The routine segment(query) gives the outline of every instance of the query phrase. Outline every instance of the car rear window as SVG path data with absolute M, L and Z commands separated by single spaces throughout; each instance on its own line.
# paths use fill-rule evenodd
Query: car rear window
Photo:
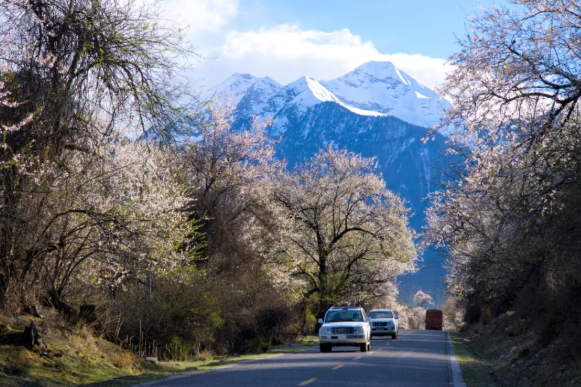
M 363 317 L 360 311 L 348 310 L 342 310 L 338 311 L 331 311 L 326 314 L 325 322 L 342 322 L 359 321 L 363 321 Z
M 369 316 L 371 319 L 384 318 L 393 318 L 393 313 L 390 311 L 377 311 L 375 312 L 371 312 L 370 311 Z

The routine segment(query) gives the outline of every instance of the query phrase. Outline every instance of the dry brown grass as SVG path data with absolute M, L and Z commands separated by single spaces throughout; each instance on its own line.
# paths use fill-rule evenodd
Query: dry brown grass
M 196 359 L 202 361 L 206 361 L 211 360 L 214 358 L 214 354 L 212 351 L 208 350 L 202 350 L 196 355 Z
M 120 352 L 113 353 L 109 355 L 109 359 L 112 364 L 117 367 L 122 369 L 129 370 L 133 368 L 134 363 L 139 362 L 135 355 L 127 351 L 118 351 Z
M 4 373 L 8 375 L 15 376 L 26 376 L 30 367 L 31 363 L 31 354 L 24 348 L 18 348 L 10 353 L 10 357 L 6 359 L 3 368 Z
M 74 350 L 76 354 L 82 357 L 85 356 L 90 356 L 99 350 L 94 337 L 90 329 L 84 326 L 76 332 L 76 334 L 69 336 L 67 341 L 70 347 Z

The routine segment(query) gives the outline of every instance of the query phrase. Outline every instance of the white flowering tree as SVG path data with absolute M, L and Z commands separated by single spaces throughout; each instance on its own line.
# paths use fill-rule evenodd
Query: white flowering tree
M 305 297 L 317 296 L 318 301 L 316 313 L 320 317 L 332 303 L 355 300 L 357 294 L 371 294 L 404 272 L 414 270 L 416 255 L 412 232 L 408 225 L 407 211 L 401 199 L 385 188 L 385 182 L 375 174 L 375 161 L 345 151 L 330 148 L 320 151 L 304 164 L 297 166 L 293 172 L 282 175 L 274 192 L 274 199 L 279 209 L 279 217 L 285 224 L 284 249 L 279 252 L 281 260 L 286 261 L 292 275 L 306 282 Z
M 67 173 L 63 175 L 58 165 L 48 162 L 37 165 L 26 161 L 19 164 L 21 180 L 18 186 L 22 189 L 14 227 L 20 231 L 14 234 L 11 241 L 14 251 L 24 253 L 23 259 L 14 259 L 12 269 L 22 279 L 20 295 L 25 295 L 27 288 L 40 286 L 50 302 L 61 310 L 68 310 L 62 299 L 78 299 L 73 290 L 83 286 L 85 295 L 90 295 L 89 287 L 108 289 L 120 285 L 127 275 L 144 280 L 145 273 L 162 273 L 191 263 L 191 253 L 178 248 L 188 235 L 195 231 L 182 209 L 187 202 L 186 187 L 181 180 L 171 173 L 171 163 L 162 150 L 149 148 L 146 144 L 118 141 L 105 144 L 95 154 L 89 155 L 78 151 L 70 160 Z
M 179 44 L 179 36 L 166 24 L 155 23 L 155 9 L 143 2 L 134 0 L 89 2 L 80 0 L 8 0 L 0 3 L 0 214 L 0 306 L 6 303 L 6 294 L 11 292 L 15 304 L 27 304 L 26 292 L 41 293 L 58 306 L 70 283 L 86 284 L 119 279 L 130 267 L 151 270 L 170 267 L 180 262 L 181 256 L 170 249 L 177 250 L 177 240 L 182 236 L 183 216 L 175 211 L 183 204 L 183 188 L 164 151 L 136 143 L 129 145 L 122 140 L 131 133 L 160 130 L 183 113 L 178 103 L 180 89 L 174 80 L 179 56 L 189 52 Z
M 511 305 L 520 291 L 527 288 L 534 292 L 568 282 L 564 279 L 575 271 L 570 268 L 580 263 L 573 251 L 578 247 L 565 240 L 576 240 L 574 231 L 566 225 L 573 213 L 577 215 L 579 206 L 574 194 L 578 186 L 581 147 L 579 99 L 581 95 L 579 44 L 581 39 L 578 2 L 511 0 L 511 7 L 496 7 L 482 11 L 471 20 L 472 29 L 468 37 L 460 41 L 462 50 L 450 58 L 455 70 L 450 74 L 442 91 L 453 100 L 445 124 L 456 128 L 450 139 L 451 153 L 464 161 L 450 173 L 451 178 L 433 198 L 428 217 L 428 238 L 448 250 L 448 285 L 460 303 L 472 299 L 476 303 L 495 302 L 499 305 Z
M 415 294 L 413 298 L 413 303 L 418 304 L 421 308 L 425 308 L 426 305 L 434 305 L 433 299 L 429 294 L 425 293 L 421 290 L 418 290 Z
M 272 224 L 272 214 L 268 211 L 273 177 L 284 166 L 274 158 L 274 145 L 265 132 L 271 121 L 255 122 L 249 130 L 239 131 L 232 128 L 230 122 L 232 108 L 226 104 L 214 104 L 208 106 L 208 112 L 194 121 L 191 138 L 185 140 L 185 144 L 180 147 L 180 156 L 183 161 L 183 169 L 191 176 L 189 194 L 192 199 L 191 205 L 187 209 L 192 217 L 201 221 L 208 241 L 208 255 L 214 254 L 214 249 L 220 248 L 220 242 L 214 243 L 215 238 L 225 238 L 225 234 L 229 234 L 257 252 L 264 249 L 261 244 Z

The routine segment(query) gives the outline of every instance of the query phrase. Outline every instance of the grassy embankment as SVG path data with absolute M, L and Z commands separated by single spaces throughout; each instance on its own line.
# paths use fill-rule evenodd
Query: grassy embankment
M 456 332 L 451 332 L 451 336 L 454 347 L 455 354 L 461 369 L 463 379 L 467 387 L 483 387 L 496 386 L 498 385 L 491 369 L 492 363 L 488 360 L 477 356 L 470 347 L 470 341 Z
M 0 385 L 4 387 L 42 387 L 73 386 L 89 384 L 95 387 L 123 387 L 142 382 L 160 379 L 189 372 L 195 372 L 194 366 L 199 370 L 207 370 L 241 361 L 262 358 L 309 348 L 316 343 L 313 337 L 304 338 L 292 345 L 275 348 L 266 353 L 237 356 L 214 356 L 208 353 L 199 358 L 193 358 L 189 361 L 160 362 L 153 364 L 137 357 L 134 353 L 94 335 L 86 328 L 71 328 L 54 322 L 50 324 L 46 321 L 29 316 L 16 318 L 0 316 Z M 25 326 L 32 320 L 42 328 L 45 346 L 29 350 L 18 344 Z
M 581 358 L 577 352 L 578 344 L 568 337 L 563 335 L 548 343 L 543 343 L 527 319 L 520 317 L 511 311 L 492 319 L 485 319 L 464 329 L 462 333 L 452 333 L 453 342 L 467 387 L 482 386 L 509 386 L 513 387 L 568 386 L 581 386 Z

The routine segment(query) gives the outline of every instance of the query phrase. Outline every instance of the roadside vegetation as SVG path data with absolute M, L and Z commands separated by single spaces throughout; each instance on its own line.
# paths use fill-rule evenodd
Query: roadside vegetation
M 252 360 L 309 349 L 318 343 L 316 337 L 310 336 L 303 337 L 290 344 L 262 348 L 254 354 L 230 354 L 218 355 L 204 349 L 197 355 L 192 355 L 182 359 L 151 362 L 140 356 L 135 351 L 113 343 L 87 326 L 76 327 L 66 323 L 53 311 L 52 315 L 46 316 L 42 319 L 29 316 L 15 317 L 1 316 L 0 321 L 0 386 L 63 386 L 86 385 L 108 387 L 123 387 L 142 382 L 161 379 L 181 374 L 211 369 L 241 361 Z M 44 332 L 43 339 L 48 344 L 27 348 L 18 344 L 25 328 L 32 319 Z
M 461 50 L 449 59 L 454 68 L 441 91 L 451 98 L 452 106 L 443 125 L 452 130 L 449 153 L 453 162 L 448 169 L 448 179 L 433 196 L 428 216 L 427 238 L 446 252 L 448 269 L 447 286 L 452 298 L 443 306 L 450 325 L 460 328 L 481 355 L 492 360 L 502 379 L 512 386 L 545 385 L 578 385 L 579 381 L 575 371 L 581 368 L 581 336 L 578 328 L 581 311 L 580 211 L 581 123 L 579 100 L 581 96 L 579 46 L 581 5 L 576 1 L 511 0 L 509 7 L 498 6 L 482 10 L 470 20 L 472 28 L 468 35 L 460 40 Z
M 272 353 L 272 347 L 297 343 L 316 330 L 316 320 L 332 304 L 390 307 L 401 316 L 401 328 L 419 328 L 432 297 L 418 290 L 412 307 L 397 303 L 396 277 L 416 270 L 416 238 L 408 223 L 409 212 L 401 198 L 386 189 L 373 160 L 329 146 L 291 169 L 275 157 L 275 141 L 268 136 L 269 121 L 254 122 L 245 132 L 230 128 L 230 107 L 201 99 L 180 76 L 188 60 L 200 59 L 183 41 L 180 28 L 159 17 L 155 4 L 138 0 L 13 0 L 0 2 L 0 360 L 0 383 L 18 385 L 76 384 L 120 377 L 159 377 L 182 371 L 189 366 L 210 367 L 241 359 L 240 355 Z M 581 227 L 581 145 L 579 100 L 581 96 L 581 6 L 577 1 L 509 0 L 513 7 L 484 10 L 470 20 L 472 29 L 451 61 L 453 69 L 441 91 L 454 102 L 442 127 L 451 130 L 447 178 L 432 195 L 425 238 L 447 253 L 449 298 L 443 306 L 447 327 L 461 331 L 456 343 L 467 345 L 509 385 L 577 385 L 581 366 Z M 149 357 L 170 362 L 155 365 L 144 360 Z
M 369 308 L 397 302 L 396 277 L 415 270 L 416 255 L 415 236 L 408 224 L 408 211 L 400 198 L 386 189 L 373 160 L 329 147 L 291 170 L 275 156 L 275 142 L 266 134 L 270 121 L 254 122 L 247 131 L 237 132 L 230 128 L 230 107 L 199 98 L 191 84 L 178 82 L 187 63 L 200 57 L 183 42 L 180 28 L 159 16 L 155 2 L 136 0 L 13 0 L 0 2 L 0 343 L 0 381 L 15 384 L 76 384 L 147 373 L 175 372 L 171 367 L 147 364 L 145 358 L 208 366 L 225 357 L 272 352 L 273 346 L 298 343 L 315 329 L 316 321 L 330 304 L 360 304 Z
M 480 357 L 475 353 L 469 345 L 468 340 L 459 335 L 457 332 L 452 332 L 451 336 L 454 348 L 455 354 L 461 370 L 463 380 L 467 387 L 492 387 L 499 386 L 496 380 L 490 364 L 487 360 Z

